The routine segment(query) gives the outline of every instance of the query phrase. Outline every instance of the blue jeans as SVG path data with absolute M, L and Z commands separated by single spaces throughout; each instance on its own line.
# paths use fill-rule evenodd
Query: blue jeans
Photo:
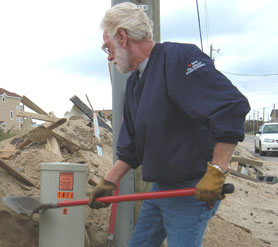
M 201 247 L 207 224 L 210 219 L 218 209 L 220 202 L 218 201 L 213 209 L 208 209 L 205 202 L 197 201 L 194 196 L 187 196 L 183 197 L 148 200 L 144 201 L 138 219 L 137 223 L 128 247 L 160 247 L 167 236 L 167 247 Z M 199 180 L 200 179 L 188 181 L 179 184 L 171 185 L 162 185 L 158 183 L 154 183 L 152 186 L 151 191 L 157 191 L 195 187 Z

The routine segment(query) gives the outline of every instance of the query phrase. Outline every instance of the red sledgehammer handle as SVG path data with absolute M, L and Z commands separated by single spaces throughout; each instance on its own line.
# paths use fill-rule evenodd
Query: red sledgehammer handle
M 186 189 L 182 189 L 172 190 L 153 192 L 138 193 L 134 194 L 120 195 L 114 196 L 100 197 L 95 199 L 95 201 L 100 201 L 105 203 L 109 203 L 124 202 L 130 201 L 145 200 L 154 199 L 169 198 L 187 196 L 193 196 L 195 193 L 196 188 L 188 188 Z M 66 207 L 70 206 L 87 205 L 89 201 L 89 199 L 81 199 L 79 200 L 60 201 L 57 203 L 57 207 Z M 224 184 L 222 191 L 222 194 L 233 193 L 235 187 L 231 184 Z
M 188 189 L 181 189 L 164 191 L 152 192 L 139 193 L 115 196 L 104 197 L 96 198 L 96 201 L 107 202 L 107 203 L 120 202 L 132 201 L 143 200 L 156 199 L 167 198 L 178 197 L 187 196 L 191 196 L 195 194 L 195 188 L 190 188 Z

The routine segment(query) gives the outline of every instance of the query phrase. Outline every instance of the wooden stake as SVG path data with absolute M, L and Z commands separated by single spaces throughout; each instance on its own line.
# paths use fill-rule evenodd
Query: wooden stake
M 95 135 L 98 141 L 99 144 L 101 142 L 100 138 L 99 127 L 97 116 L 93 109 L 93 108 L 87 95 L 86 93 L 86 97 L 91 108 L 92 112 L 94 125 L 94 129 Z M 97 151 L 99 156 L 102 156 L 102 151 L 101 147 L 97 144 Z
M 28 178 L 26 177 L 22 174 L 21 174 L 8 163 L 2 159 L 0 157 L 0 166 L 8 172 L 8 174 L 9 174 L 14 177 L 21 182 L 28 186 L 32 186 L 32 187 L 36 186 L 34 182 Z

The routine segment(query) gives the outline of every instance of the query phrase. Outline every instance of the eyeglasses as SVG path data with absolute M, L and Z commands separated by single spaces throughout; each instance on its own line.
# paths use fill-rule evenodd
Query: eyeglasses
M 101 48 L 103 51 L 109 55 L 110 53 L 110 48 L 105 45 L 107 44 L 104 44 Z

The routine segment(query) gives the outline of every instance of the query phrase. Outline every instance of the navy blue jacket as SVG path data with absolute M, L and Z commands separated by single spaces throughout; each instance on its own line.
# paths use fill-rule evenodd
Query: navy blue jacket
M 142 174 L 144 181 L 157 181 L 161 183 L 168 184 L 202 177 L 207 167 L 207 161 L 211 160 L 213 148 L 216 142 L 235 143 L 244 139 L 244 119 L 250 108 L 247 100 L 225 76 L 216 70 L 211 59 L 193 44 L 166 43 L 156 44 L 152 51 L 142 77 L 138 79 L 137 72 L 132 73 L 127 82 L 124 110 L 124 118 L 119 136 L 117 147 L 117 153 L 118 159 L 126 162 L 135 170 L 141 163 L 143 167 Z

